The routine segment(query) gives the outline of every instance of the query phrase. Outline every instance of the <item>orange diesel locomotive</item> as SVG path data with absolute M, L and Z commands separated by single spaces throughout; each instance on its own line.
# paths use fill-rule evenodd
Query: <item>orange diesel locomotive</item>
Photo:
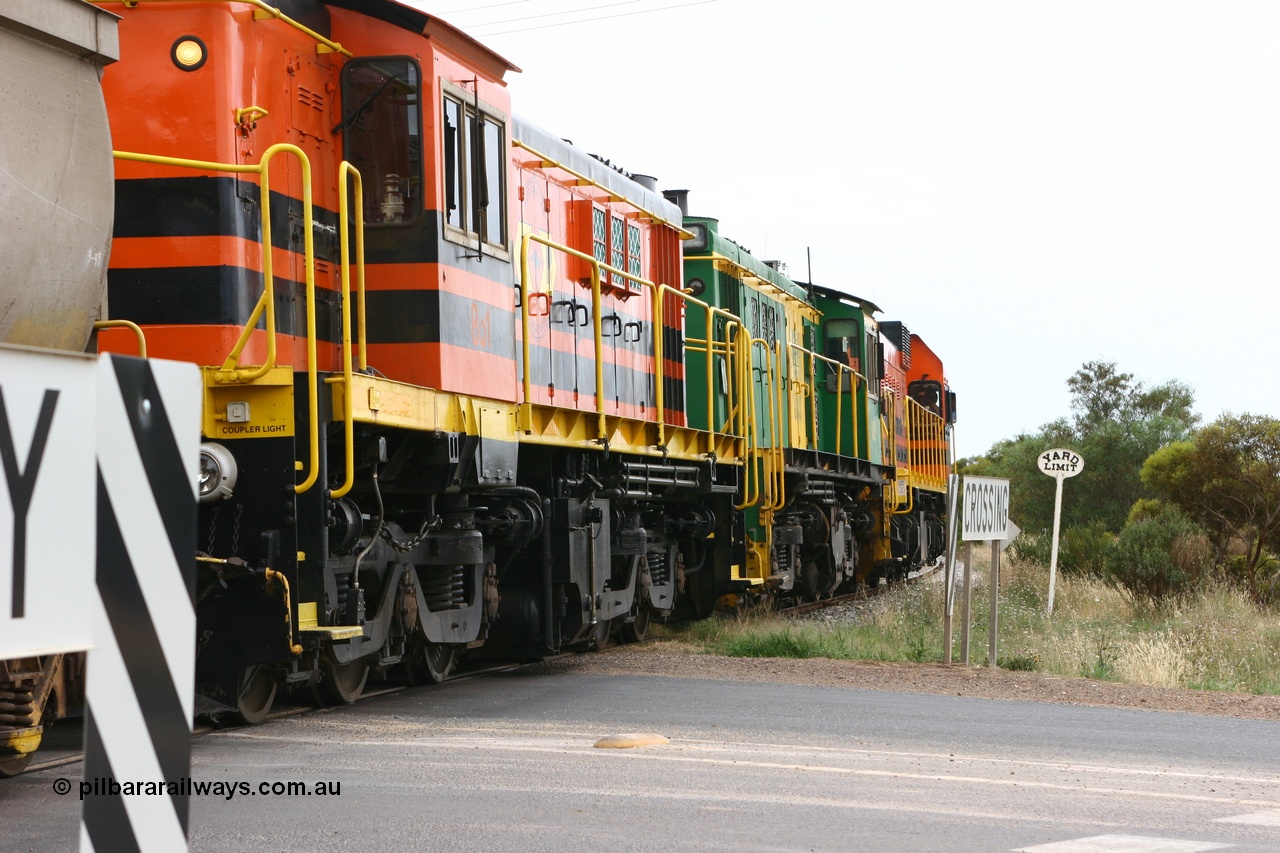
M 311 685 L 326 702 L 350 702 L 371 673 L 401 668 L 413 680 L 439 681 L 465 648 L 528 658 L 643 635 L 650 615 L 710 612 L 716 567 L 727 578 L 736 471 L 715 461 L 733 455 L 733 435 L 690 431 L 684 413 L 680 291 L 680 212 L 656 192 L 513 116 L 503 76 L 515 68 L 502 57 L 436 18 L 387 0 L 172 2 L 99 2 L 120 16 L 121 61 L 103 79 L 117 155 L 115 240 L 109 275 L 110 313 L 142 325 L 150 355 L 204 364 L 197 681 L 205 710 L 230 707 L 250 722 L 265 716 L 279 687 Z M 135 351 L 131 335 L 107 330 L 99 337 L 102 350 Z

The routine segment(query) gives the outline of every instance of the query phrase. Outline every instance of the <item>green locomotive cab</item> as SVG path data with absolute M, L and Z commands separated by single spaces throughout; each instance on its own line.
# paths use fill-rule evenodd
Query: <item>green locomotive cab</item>
M 816 317 L 804 289 L 785 276 L 776 264 L 758 260 L 746 249 L 719 233 L 717 219 L 685 216 L 684 224 L 694 237 L 684 243 L 685 291 L 707 305 L 706 310 L 689 310 L 686 315 L 686 374 L 689 422 L 693 427 L 715 431 L 735 431 L 745 437 L 742 481 L 738 506 L 742 519 L 735 532 L 735 587 L 789 590 L 794 586 L 798 567 L 790 543 L 775 541 L 776 513 L 786 505 L 786 451 L 798 442 L 807 447 L 811 434 L 789 390 L 802 381 L 803 359 L 793 358 L 793 351 L 812 339 Z

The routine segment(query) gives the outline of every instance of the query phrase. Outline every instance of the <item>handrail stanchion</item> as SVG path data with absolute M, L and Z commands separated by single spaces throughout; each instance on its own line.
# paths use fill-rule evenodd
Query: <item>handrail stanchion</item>
M 591 286 L 593 305 L 593 330 L 595 373 L 595 387 L 596 407 L 598 418 L 598 437 L 601 442 L 607 442 L 608 436 L 607 416 L 605 411 L 604 386 L 603 342 L 601 308 L 602 297 L 601 288 L 601 264 L 597 260 L 592 264 Z
M 213 377 L 215 382 L 223 384 L 250 383 L 267 375 L 276 365 L 277 357 L 274 289 L 274 266 L 270 208 L 270 163 L 276 154 L 283 152 L 297 156 L 302 173 L 306 318 L 309 395 L 308 409 L 310 449 L 310 471 L 303 483 L 295 485 L 295 493 L 305 492 L 317 479 L 319 466 L 315 298 L 313 209 L 310 161 L 300 147 L 286 143 L 278 143 L 267 148 L 258 165 L 231 164 L 120 151 L 112 152 L 116 159 L 200 170 L 259 175 L 263 260 L 263 292 L 229 355 Z M 265 326 L 266 356 L 262 365 L 250 368 L 240 367 L 238 363 L 260 318 Z
M 657 446 L 665 446 L 665 416 L 664 359 L 663 333 L 665 329 L 665 307 L 663 297 L 663 289 L 667 285 L 660 285 L 653 289 L 652 299 L 654 368 L 655 386 L 655 400 L 657 424 Z
M 132 321 L 121 319 L 101 320 L 94 323 L 92 328 L 99 330 L 110 328 L 128 328 L 134 333 L 138 346 L 138 357 L 147 359 L 147 350 L 145 334 L 141 327 Z
M 521 308 L 522 352 L 522 377 L 524 421 L 522 427 L 527 430 L 532 428 L 531 414 L 532 408 L 532 381 L 530 367 L 531 348 L 529 322 L 530 285 L 528 256 L 530 243 L 534 235 L 526 232 L 521 241 L 520 266 L 520 279 L 522 291 Z
M 343 484 L 330 492 L 331 499 L 345 496 L 354 485 L 355 470 L 354 457 L 354 405 L 352 391 L 352 354 L 350 250 L 348 175 L 354 179 L 357 198 L 363 199 L 361 173 L 345 159 L 339 166 L 339 203 L 340 271 L 342 309 L 342 379 L 328 378 L 330 384 L 341 382 L 343 389 L 344 449 L 345 474 Z M 363 201 L 356 208 L 358 291 L 362 298 L 364 292 L 363 247 Z M 360 336 L 361 366 L 364 370 L 363 303 L 360 314 L 361 331 Z
M 295 493 L 304 493 L 315 484 L 319 473 L 319 428 L 317 374 L 317 364 L 314 258 L 314 230 L 310 163 L 303 154 L 300 159 L 302 165 L 306 306 L 309 445 L 309 472 L 303 483 L 295 485 Z M 264 212 L 264 221 L 269 218 L 269 194 Z

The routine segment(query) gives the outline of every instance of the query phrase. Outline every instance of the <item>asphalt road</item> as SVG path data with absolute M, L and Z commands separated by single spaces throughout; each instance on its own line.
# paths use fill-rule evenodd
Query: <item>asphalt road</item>
M 880 851 L 1030 851 L 1034 853 L 1280 851 L 1280 722 L 857 690 L 663 678 L 530 674 L 514 672 L 386 696 L 351 706 L 203 736 L 194 742 L 192 778 L 203 783 L 247 784 L 228 799 L 224 792 L 191 798 L 192 850 L 683 851 L 873 850 Z M 2 850 L 70 850 L 78 839 L 78 763 L 0 782 Z M 671 743 L 632 749 L 593 749 L 602 735 L 659 732 Z M 271 784 L 305 782 L 309 795 L 271 795 Z M 60 797 L 51 790 L 58 777 L 72 781 L 72 794 Z

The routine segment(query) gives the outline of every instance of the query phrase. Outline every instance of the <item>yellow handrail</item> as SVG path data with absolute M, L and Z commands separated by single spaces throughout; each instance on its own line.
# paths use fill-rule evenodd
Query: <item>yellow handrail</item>
M 905 479 L 903 475 L 903 465 L 899 464 L 896 451 L 896 435 L 895 439 L 895 470 L 897 478 L 906 480 L 907 487 L 906 492 L 907 496 L 906 507 L 896 510 L 895 514 L 907 515 L 914 509 L 914 497 L 915 477 L 914 466 L 911 460 L 911 449 L 913 442 L 913 424 L 911 414 L 911 401 L 909 397 L 905 397 L 902 403 L 903 439 L 906 445 L 907 461 L 905 467 Z
M 769 434 L 768 443 L 760 453 L 763 464 L 762 510 L 777 510 L 778 492 L 778 456 L 781 446 L 781 438 L 779 420 L 779 384 L 776 380 L 777 370 L 775 351 L 763 339 L 756 339 L 752 343 L 762 347 L 764 355 L 764 368 L 762 372 L 768 415 Z
M 115 320 L 104 320 L 95 322 L 92 327 L 96 330 L 100 330 L 108 328 L 127 328 L 133 331 L 137 340 L 139 350 L 138 355 L 142 358 L 147 358 L 147 350 L 145 337 L 145 333 L 139 325 L 131 321 L 120 319 Z
M 743 502 L 735 505 L 735 509 L 742 510 L 754 505 L 761 499 L 761 475 L 756 472 L 756 461 L 759 455 L 759 444 L 755 427 L 756 397 L 753 391 L 751 359 L 755 342 L 748 330 L 743 326 L 736 336 L 737 350 L 735 354 L 736 374 L 735 380 L 739 389 L 739 404 L 738 408 L 739 422 L 744 426 L 744 487 Z
M 785 449 L 787 445 L 786 433 L 789 429 L 789 404 L 788 385 L 784 377 L 783 341 L 775 341 L 773 354 L 775 369 L 774 377 L 775 381 L 774 388 L 775 405 L 777 410 L 776 423 L 777 427 L 774 439 L 773 452 L 775 456 L 776 497 L 772 509 L 781 510 L 786 504 L 785 475 Z
M 604 265 L 592 256 L 558 243 L 546 237 L 530 232 L 523 235 L 521 251 L 521 282 L 525 292 L 522 301 L 522 345 L 524 369 L 523 387 L 525 404 L 529 405 L 532 395 L 532 379 L 529 367 L 530 352 L 529 317 L 529 283 L 528 248 L 530 243 L 534 242 L 564 253 L 588 263 L 591 269 L 591 287 L 593 303 L 593 335 L 596 356 L 595 361 L 595 395 L 598 420 L 598 440 L 607 440 L 608 434 L 603 391 L 603 360 L 600 356 L 603 344 L 602 321 L 598 307 L 601 302 L 601 267 L 617 272 L 635 281 L 653 284 Z
M 362 178 L 359 171 L 349 162 L 344 160 L 339 166 L 339 222 L 340 244 L 340 274 L 343 310 L 342 349 L 342 378 L 332 377 L 326 381 L 331 384 L 340 382 L 343 387 L 344 453 L 345 474 L 343 484 L 338 488 L 330 491 L 330 498 L 339 498 L 346 495 L 354 485 L 355 470 L 354 457 L 354 406 L 352 390 L 352 339 L 351 322 L 349 204 L 348 176 L 354 180 L 356 198 L 363 200 Z M 361 372 L 367 369 L 364 307 L 365 287 L 363 203 L 355 205 L 357 285 L 359 308 L 358 342 Z
M 911 407 L 915 402 L 905 397 L 903 404 L 903 436 L 907 449 L 907 462 L 904 473 L 902 465 L 898 464 L 896 449 L 896 431 L 895 435 L 894 457 L 895 467 L 895 498 L 897 482 L 905 480 L 906 484 L 906 505 L 902 508 L 902 501 L 897 499 L 897 509 L 893 510 L 893 514 L 898 515 L 910 514 L 914 509 L 914 498 L 916 483 L 915 469 L 911 459 L 913 439 L 913 427 Z
M 339 44 L 316 32 L 286 15 L 279 9 L 271 6 L 262 0 L 98 0 L 102 2 L 119 2 L 127 8 L 135 8 L 141 3 L 150 3 L 177 2 L 226 3 L 239 2 L 255 7 L 255 20 L 264 20 L 268 18 L 274 18 L 303 33 L 317 42 L 317 53 L 335 52 L 351 59 L 354 55 Z
M 882 464 L 896 464 L 896 399 L 893 391 L 882 384 L 880 396 L 881 402 L 881 428 L 882 436 L 881 459 Z
M 269 163 L 277 153 L 290 153 L 298 158 L 302 174 L 308 377 L 309 457 L 309 472 L 303 483 L 295 485 L 295 492 L 303 493 L 313 486 L 318 476 L 319 465 L 314 256 L 314 234 L 311 169 L 308 157 L 297 145 L 278 143 L 267 148 L 258 165 L 231 164 L 120 151 L 113 151 L 115 159 L 199 170 L 259 174 L 261 209 L 264 290 L 230 353 L 213 377 L 219 384 L 239 384 L 252 382 L 265 376 L 276 366 L 276 340 L 273 249 L 271 229 Z M 264 321 L 267 353 L 263 364 L 253 368 L 240 368 L 239 359 L 260 319 Z M 161 2 L 165 0 L 145 0 L 149 2 Z
M 530 231 L 522 237 L 520 260 L 522 285 L 525 289 L 521 305 L 522 352 L 525 367 L 522 381 L 525 404 L 532 399 L 530 312 L 530 301 L 536 295 L 530 288 L 529 248 L 531 244 L 538 244 L 582 261 L 591 267 L 592 310 L 595 351 L 598 355 L 603 348 L 602 282 L 606 274 L 618 277 L 649 290 L 652 315 L 652 340 L 654 363 L 657 446 L 666 446 L 665 397 L 665 354 L 663 336 L 666 316 L 664 297 L 669 294 L 677 296 L 684 302 L 698 306 L 706 313 L 708 330 L 714 330 L 713 318 L 722 315 L 726 318 L 726 331 L 737 326 L 738 319 L 735 315 L 697 299 L 668 284 L 659 284 L 600 261 L 592 256 Z M 608 436 L 603 383 L 604 365 L 602 357 L 595 358 L 598 439 L 605 440 Z M 708 348 L 708 420 L 714 435 L 714 387 L 711 382 L 715 340 Z M 728 340 L 722 345 L 728 353 Z
M 692 239 L 695 235 L 685 229 L 679 224 L 666 219 L 654 212 L 640 206 L 632 200 L 618 195 L 589 177 L 543 154 L 520 140 L 512 139 L 512 146 L 522 149 L 540 160 L 540 165 L 543 169 L 554 168 L 572 175 L 582 185 L 601 190 L 608 194 L 610 201 L 626 203 L 647 219 L 650 219 L 659 224 L 668 226 L 676 230 L 681 239 Z M 584 259 L 595 260 L 583 254 Z
M 740 325 L 740 318 L 725 309 L 707 303 L 678 288 L 663 284 L 657 287 L 656 305 L 663 306 L 661 297 L 671 293 L 688 305 L 696 306 L 702 310 L 708 338 L 702 339 L 684 338 L 686 349 L 706 354 L 705 378 L 706 392 L 707 428 L 711 436 L 711 446 L 714 446 L 714 438 L 718 431 L 738 438 L 745 434 L 745 428 L 740 422 L 736 431 L 732 427 L 732 385 L 725 391 L 727 419 L 723 429 L 717 430 L 715 422 L 715 399 L 714 367 L 717 354 L 728 360 L 731 350 L 730 335 L 736 335 Z M 664 353 L 661 341 L 661 332 L 666 320 L 665 309 L 661 308 L 654 316 L 661 319 L 655 324 L 655 352 Z M 719 341 L 714 337 L 715 320 L 718 316 L 725 320 L 725 340 Z M 663 378 L 662 366 L 659 361 L 657 372 L 659 383 Z M 702 349 L 692 349 L 688 344 L 702 344 Z M 659 395 L 660 407 L 663 399 Z M 660 428 L 660 437 L 664 434 Z
M 945 425 L 942 417 L 909 397 L 904 402 L 907 419 L 909 463 L 913 484 L 939 490 L 946 487 Z
M 865 384 L 866 378 L 847 364 L 815 352 L 795 343 L 788 343 L 789 347 L 809 355 L 812 364 L 818 361 L 824 362 L 836 369 L 837 381 L 835 422 L 836 426 L 835 455 L 841 455 L 841 436 L 840 423 L 844 393 L 842 372 L 850 374 L 850 397 L 853 398 L 860 382 Z M 850 455 L 857 455 L 857 399 L 851 399 L 850 410 L 851 436 L 855 445 Z M 810 376 L 811 386 L 816 389 L 816 368 L 811 367 Z M 816 435 L 813 446 L 817 446 Z

